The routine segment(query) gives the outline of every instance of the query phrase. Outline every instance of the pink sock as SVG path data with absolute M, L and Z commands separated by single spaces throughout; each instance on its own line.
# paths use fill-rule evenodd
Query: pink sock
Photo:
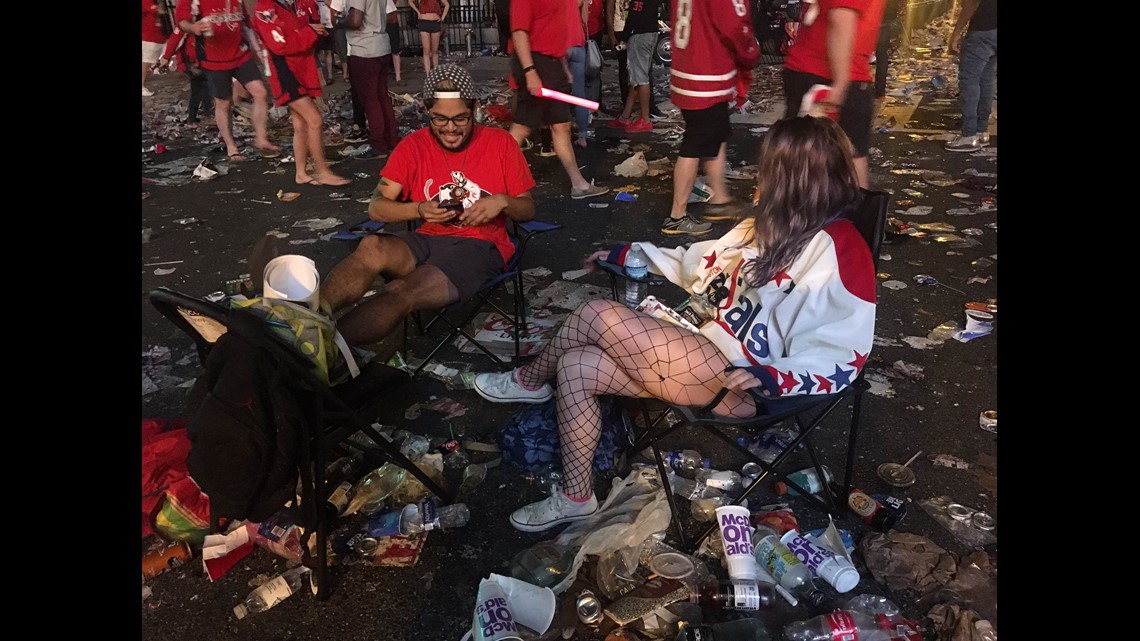
M 564 496 L 572 502 L 575 503 L 584 503 L 589 501 L 592 495 L 588 495 L 584 497 L 578 498 L 580 497 L 574 497 L 569 495 L 564 492 Z
M 530 386 L 522 382 L 520 376 L 521 368 L 514 371 L 514 377 L 516 382 L 527 391 L 537 391 L 542 388 L 541 384 L 537 386 Z

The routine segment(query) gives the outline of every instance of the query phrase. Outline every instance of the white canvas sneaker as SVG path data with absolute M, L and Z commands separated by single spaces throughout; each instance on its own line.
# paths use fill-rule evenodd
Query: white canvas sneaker
M 516 370 L 503 373 L 485 373 L 477 375 L 474 381 L 474 388 L 479 395 L 490 402 L 499 403 L 527 403 L 536 404 L 545 402 L 554 396 L 554 389 L 548 384 L 544 384 L 537 390 L 532 391 L 525 388 L 517 381 Z
M 559 525 L 587 518 L 598 511 L 599 506 L 596 496 L 591 493 L 590 500 L 580 503 L 572 501 L 562 492 L 561 488 L 556 486 L 554 493 L 551 497 L 525 506 L 512 513 L 510 519 L 511 525 L 520 531 L 529 532 L 541 532 Z

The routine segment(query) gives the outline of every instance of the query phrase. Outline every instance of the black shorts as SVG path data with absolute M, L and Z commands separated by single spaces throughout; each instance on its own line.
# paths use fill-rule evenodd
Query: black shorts
M 390 41 L 390 47 L 392 55 L 399 55 L 402 50 L 400 39 L 400 27 L 399 23 L 388 23 L 386 27 L 386 32 Z
M 411 231 L 381 232 L 399 238 L 408 246 L 415 260 L 417 267 L 424 264 L 432 265 L 440 269 L 458 291 L 459 301 L 466 301 L 476 294 L 485 282 L 501 274 L 504 270 L 504 261 L 496 246 L 491 242 L 477 239 L 451 236 L 431 236 Z
M 247 86 L 250 82 L 262 80 L 262 75 L 254 60 L 251 58 L 239 66 L 229 70 L 204 70 L 210 85 L 212 95 L 219 100 L 230 100 L 232 96 L 232 79 L 236 78 L 243 86 Z
M 535 96 L 529 92 L 521 65 L 515 53 L 510 60 L 511 71 L 519 88 L 514 97 L 513 116 L 514 121 L 533 130 L 538 130 L 544 125 L 567 123 L 571 121 L 571 108 L 567 103 Z M 538 53 L 532 52 L 533 63 L 544 87 L 568 94 L 572 93 L 572 86 L 561 59 Z
M 853 144 L 855 158 L 866 157 L 869 153 L 870 135 L 874 109 L 874 88 L 872 82 L 851 82 L 840 113 L 838 122 Z M 814 84 L 830 85 L 830 80 L 816 75 L 798 71 L 783 69 L 783 80 L 786 105 L 785 118 L 795 117 L 798 113 L 803 97 Z
M 334 51 L 335 47 L 334 38 L 331 32 L 327 35 L 319 38 L 316 44 L 316 50 L 321 51 Z
M 727 102 L 723 102 L 704 109 L 694 110 L 681 110 L 685 124 L 685 128 L 679 152 L 679 157 L 696 158 L 712 158 L 718 155 L 722 144 L 728 141 L 731 131 Z
M 441 33 L 441 24 L 439 20 L 427 20 L 419 19 L 417 27 L 422 33 Z

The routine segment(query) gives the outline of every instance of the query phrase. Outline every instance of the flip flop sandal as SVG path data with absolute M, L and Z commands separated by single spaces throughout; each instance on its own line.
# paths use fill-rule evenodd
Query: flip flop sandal
M 259 150 L 259 154 L 262 159 L 274 159 L 279 158 L 282 154 L 281 150 Z
M 228 160 L 232 162 L 244 162 L 248 160 L 242 153 L 238 153 L 234 154 L 227 155 Z

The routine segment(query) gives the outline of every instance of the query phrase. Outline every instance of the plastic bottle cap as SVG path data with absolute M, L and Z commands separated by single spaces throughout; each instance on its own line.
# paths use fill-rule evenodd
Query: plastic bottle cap
M 778 495 L 783 495 L 787 493 L 788 489 L 786 483 L 781 481 L 775 483 L 775 488 Z
M 248 613 L 247 607 L 243 604 L 239 604 L 233 607 L 234 616 L 238 619 L 243 619 Z

